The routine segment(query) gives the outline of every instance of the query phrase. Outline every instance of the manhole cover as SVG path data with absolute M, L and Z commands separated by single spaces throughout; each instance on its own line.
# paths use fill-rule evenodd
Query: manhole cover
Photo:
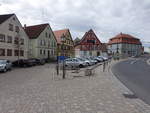
M 134 94 L 123 94 L 123 95 L 125 98 L 134 99 L 139 98 Z

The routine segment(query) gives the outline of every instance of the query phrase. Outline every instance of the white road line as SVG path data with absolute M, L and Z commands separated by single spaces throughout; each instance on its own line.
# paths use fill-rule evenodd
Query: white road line
M 130 65 L 131 63 L 131 65 L 137 62 L 139 59 L 135 59 L 134 61 L 131 61 Z

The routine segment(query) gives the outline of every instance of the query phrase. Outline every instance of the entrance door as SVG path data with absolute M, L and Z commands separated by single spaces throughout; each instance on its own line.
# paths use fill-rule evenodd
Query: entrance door
M 50 58 L 50 51 L 48 49 L 48 58 Z

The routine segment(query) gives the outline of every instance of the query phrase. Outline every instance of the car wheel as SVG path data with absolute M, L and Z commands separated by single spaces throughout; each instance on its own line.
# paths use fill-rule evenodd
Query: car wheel
M 7 71 L 6 66 L 3 71 L 4 72 L 6 72 Z
M 84 66 L 81 64 L 80 63 L 79 68 L 82 68 Z
M 9 70 L 10 71 L 13 69 L 10 67 Z

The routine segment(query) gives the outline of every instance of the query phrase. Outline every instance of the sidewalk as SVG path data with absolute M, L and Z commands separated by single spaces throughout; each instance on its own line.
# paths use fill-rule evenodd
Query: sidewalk
M 57 113 L 150 113 L 150 106 L 144 103 L 144 102 L 137 98 L 133 99 L 126 98 L 122 95 L 125 94 L 131 94 L 133 93 L 129 90 L 121 83 L 116 78 L 111 72 L 111 65 L 107 66 L 107 67 L 105 72 L 101 71 L 103 66 L 99 66 L 95 71 L 95 75 L 92 77 L 81 77 L 70 80 L 59 81 L 56 87 L 58 92 L 56 93 L 60 96 L 57 97 L 58 101 L 57 105 L 58 109 Z M 84 75 L 83 71 L 78 74 L 79 75 Z M 113 65 L 117 62 L 112 62 L 112 66 Z M 71 75 L 71 74 L 72 73 L 68 74 Z

